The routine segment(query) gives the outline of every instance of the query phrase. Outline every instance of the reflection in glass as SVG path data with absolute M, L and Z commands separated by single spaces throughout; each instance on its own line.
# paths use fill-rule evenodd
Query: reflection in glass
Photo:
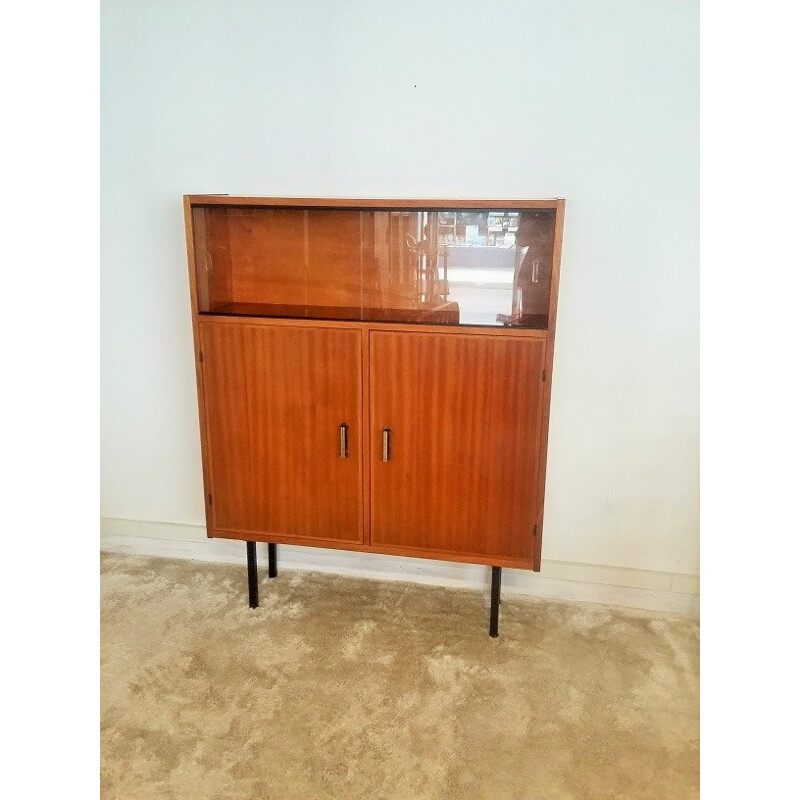
M 206 313 L 546 328 L 548 313 L 555 221 L 555 210 L 391 210 L 200 206 L 193 208 L 198 299 L 201 313 Z

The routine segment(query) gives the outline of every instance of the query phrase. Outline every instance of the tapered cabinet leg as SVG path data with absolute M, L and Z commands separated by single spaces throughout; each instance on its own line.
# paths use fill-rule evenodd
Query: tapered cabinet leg
M 501 567 L 492 567 L 491 584 L 491 599 L 490 616 L 489 633 L 490 637 L 497 637 L 499 634 L 499 611 L 500 599 L 501 577 Z
M 247 563 L 248 579 L 249 601 L 250 608 L 257 608 L 259 604 L 257 567 L 256 554 L 256 543 L 248 541 L 246 544 L 247 550 Z
M 268 577 L 273 578 L 277 576 L 277 564 L 276 543 L 268 543 Z

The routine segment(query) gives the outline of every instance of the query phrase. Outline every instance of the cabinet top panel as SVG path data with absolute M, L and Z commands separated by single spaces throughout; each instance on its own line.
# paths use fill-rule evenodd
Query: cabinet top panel
M 322 198 L 318 197 L 306 198 L 238 196 L 221 194 L 199 195 L 184 195 L 185 201 L 191 205 L 269 206 L 286 207 L 368 209 L 491 209 L 500 208 L 512 210 L 519 209 L 555 209 L 566 202 L 562 198 L 539 199 L 398 199 L 364 198 Z

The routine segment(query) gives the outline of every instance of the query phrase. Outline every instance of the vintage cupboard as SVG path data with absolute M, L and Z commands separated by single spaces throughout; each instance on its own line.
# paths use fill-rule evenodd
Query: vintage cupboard
M 208 535 L 247 541 L 250 605 L 258 606 L 255 542 L 269 542 L 269 576 L 276 575 L 276 542 L 485 564 L 492 567 L 490 634 L 497 635 L 501 567 L 540 570 L 548 420 L 564 206 L 564 200 L 371 200 L 192 195 L 184 197 Z

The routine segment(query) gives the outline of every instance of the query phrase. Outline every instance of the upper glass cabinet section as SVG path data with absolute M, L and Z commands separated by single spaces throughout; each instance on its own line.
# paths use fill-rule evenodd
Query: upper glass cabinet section
M 537 201 L 536 207 L 492 208 L 381 208 L 257 205 L 192 200 L 190 204 L 198 309 L 201 314 L 213 314 L 547 329 L 555 246 L 557 201 Z

